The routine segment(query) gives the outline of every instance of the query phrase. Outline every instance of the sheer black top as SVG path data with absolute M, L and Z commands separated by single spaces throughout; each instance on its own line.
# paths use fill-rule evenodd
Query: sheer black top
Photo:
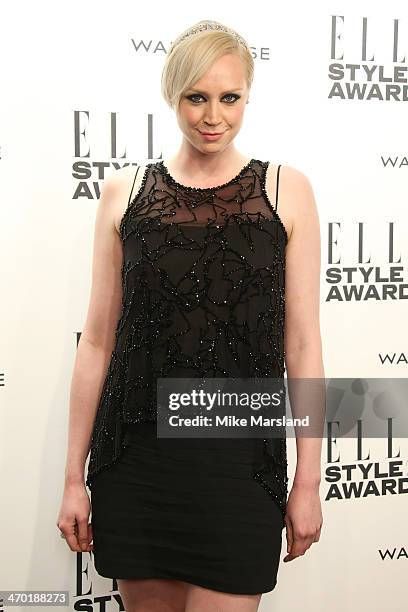
M 91 488 L 93 475 L 116 462 L 123 448 L 124 424 L 156 420 L 156 381 L 158 377 L 284 377 L 285 253 L 288 237 L 277 211 L 280 165 L 277 170 L 276 195 L 274 205 L 269 199 L 265 188 L 266 174 L 269 163 L 251 159 L 231 181 L 215 187 L 198 188 L 181 185 L 170 174 L 162 161 L 146 164 L 141 185 L 129 203 L 120 225 L 120 234 L 123 245 L 122 283 L 123 289 L 122 312 L 116 328 L 116 339 L 94 423 L 86 484 Z M 285 514 L 287 490 L 286 438 L 278 440 L 264 439 L 262 463 L 254 469 L 254 477 L 274 498 Z

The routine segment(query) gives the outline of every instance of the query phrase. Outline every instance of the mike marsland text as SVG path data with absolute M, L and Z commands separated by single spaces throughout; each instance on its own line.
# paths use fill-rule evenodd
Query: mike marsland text
M 183 427 L 245 427 L 252 426 L 269 427 L 274 426 L 281 427 L 286 425 L 291 426 L 309 426 L 309 415 L 301 419 L 292 418 L 288 418 L 284 415 L 280 418 L 271 418 L 260 415 L 252 415 L 249 417 L 238 417 L 231 415 L 217 416 L 213 417 L 198 415 L 194 417 L 182 417 L 178 415 L 172 415 L 169 419 L 170 426 Z

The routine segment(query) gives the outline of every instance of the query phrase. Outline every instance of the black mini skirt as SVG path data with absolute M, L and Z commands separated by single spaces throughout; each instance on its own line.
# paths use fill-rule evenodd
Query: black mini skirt
M 116 463 L 95 475 L 91 493 L 94 565 L 98 574 L 104 577 L 119 579 L 165 578 L 183 581 L 203 587 L 231 594 L 257 594 L 272 591 L 276 584 L 282 544 L 283 517 L 278 505 L 253 476 L 254 458 L 262 439 L 174 439 L 157 437 L 155 423 L 128 424 L 125 437 L 126 447 Z

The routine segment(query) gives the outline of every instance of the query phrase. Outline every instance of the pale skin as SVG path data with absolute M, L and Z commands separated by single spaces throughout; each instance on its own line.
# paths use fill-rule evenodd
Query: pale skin
M 127 166 L 111 174 L 104 182 L 95 220 L 92 283 L 88 312 L 76 354 L 71 386 L 69 427 L 64 489 L 57 525 L 64 534 L 71 551 L 93 551 L 90 501 L 85 484 L 85 463 L 89 452 L 92 429 L 99 399 L 115 339 L 115 331 L 122 307 L 121 268 L 123 259 L 122 243 L 118 232 L 133 183 L 135 168 Z M 165 163 L 173 178 L 186 185 L 205 187 L 222 184 L 234 177 L 249 159 L 238 152 L 233 142 L 242 124 L 249 96 L 243 63 L 239 56 L 230 53 L 217 60 L 193 88 L 201 93 L 189 90 L 182 96 L 176 115 L 183 139 L 178 153 Z M 279 215 L 286 228 L 289 240 L 286 250 L 286 284 L 285 361 L 288 378 L 324 378 L 319 320 L 320 284 L 320 232 L 318 214 L 311 184 L 302 172 L 285 164 L 280 170 L 279 191 Z M 215 591 L 182 581 L 154 579 L 118 580 L 118 586 L 127 612 L 256 612 L 262 595 L 237 595 Z M 295 473 L 287 504 L 286 525 L 287 553 L 283 560 L 288 562 L 302 555 L 319 539 L 323 520 L 319 493 L 321 466 L 321 438 L 296 437 L 297 460 Z M 271 202 L 275 202 L 276 166 L 271 162 L 265 186 Z M 223 136 L 217 141 L 204 141 L 199 131 L 223 132 Z M 134 194 L 142 179 L 144 168 L 140 168 Z

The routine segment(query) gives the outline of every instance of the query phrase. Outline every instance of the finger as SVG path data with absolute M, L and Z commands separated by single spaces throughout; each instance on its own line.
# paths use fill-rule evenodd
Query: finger
M 88 542 L 89 544 L 88 538 L 89 534 L 88 533 L 88 520 L 89 519 L 85 518 L 83 519 L 79 519 L 78 522 L 78 540 L 81 550 L 82 551 L 86 551 L 88 548 Z
M 305 536 L 301 538 L 297 538 L 297 542 L 298 546 L 294 548 L 295 552 L 299 555 L 304 555 L 307 550 L 311 547 L 315 540 L 315 534 L 307 536 Z M 292 551 L 293 553 L 293 548 Z
M 283 561 L 286 563 L 292 561 L 298 557 L 301 556 L 296 554 L 291 553 L 284 557 Z
M 66 536 L 66 541 L 71 550 L 75 552 L 81 552 L 81 549 L 78 542 L 77 536 L 71 533 L 67 535 Z
M 305 536 L 301 537 L 294 534 L 293 538 L 293 542 L 290 550 L 288 555 L 284 559 L 284 561 L 288 561 L 298 557 L 304 555 L 306 551 L 310 547 L 313 542 L 313 536 Z
M 308 537 L 305 544 L 305 548 L 304 552 L 310 548 L 314 542 L 314 535 Z
M 93 550 L 93 532 L 92 523 L 89 523 L 88 526 L 88 550 Z
M 81 552 L 81 550 L 78 539 L 77 532 L 77 528 L 75 523 L 74 523 L 67 529 L 63 530 L 66 540 L 68 545 L 72 551 Z
M 293 545 L 293 529 L 291 521 L 288 519 L 285 520 L 287 526 L 286 531 L 287 547 L 287 551 L 289 554 Z

